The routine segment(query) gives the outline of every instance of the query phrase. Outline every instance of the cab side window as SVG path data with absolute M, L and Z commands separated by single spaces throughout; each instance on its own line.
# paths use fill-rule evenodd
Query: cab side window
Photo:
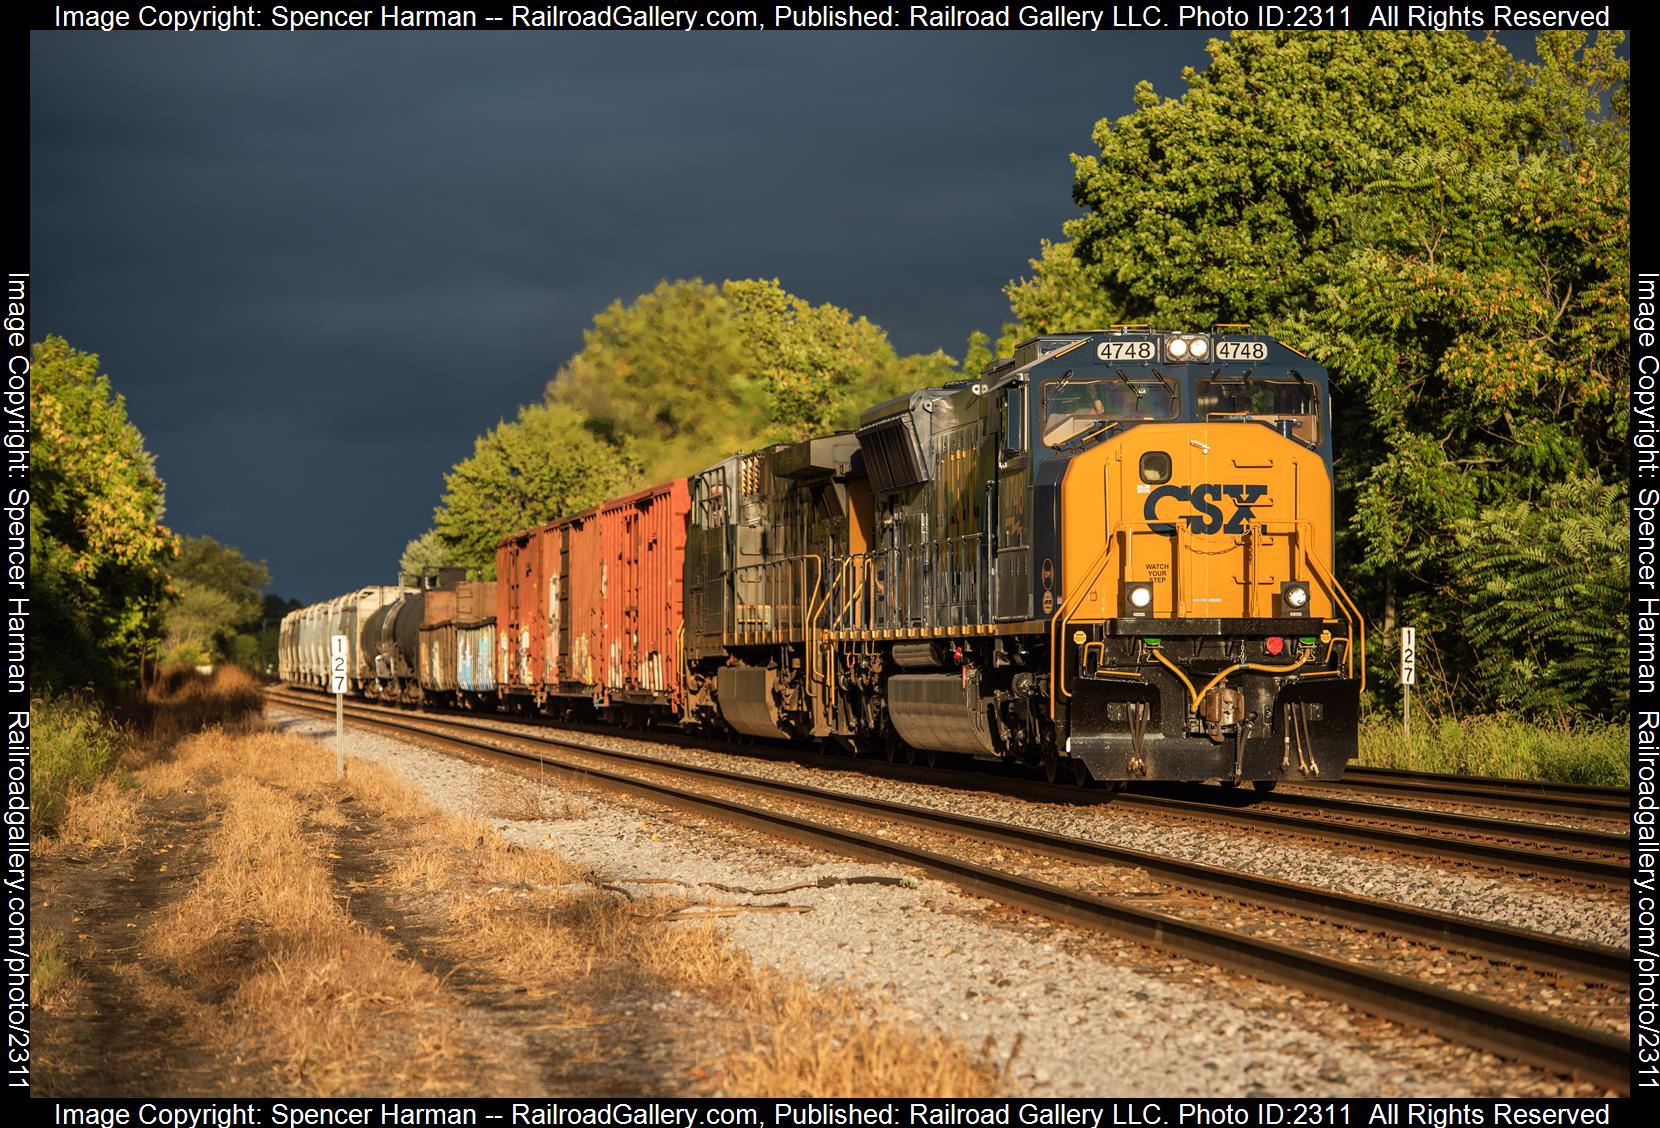
M 1023 387 L 1013 386 L 1001 392 L 999 413 L 1003 440 L 1003 455 L 1005 458 L 1026 451 L 1026 435 Z

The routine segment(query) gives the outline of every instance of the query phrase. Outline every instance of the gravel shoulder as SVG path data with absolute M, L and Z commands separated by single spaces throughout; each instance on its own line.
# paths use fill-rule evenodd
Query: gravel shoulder
M 1294 992 L 1009 911 L 901 869 L 851 861 L 641 801 L 484 766 L 365 731 L 347 731 L 349 755 L 389 766 L 434 802 L 455 813 L 485 819 L 520 846 L 546 848 L 626 889 L 648 895 L 669 881 L 721 920 L 732 939 L 757 961 L 825 983 L 849 983 L 886 1000 L 924 1029 L 938 1029 L 1004 1067 L 1003 1081 L 1015 1096 L 1589 1095 L 1598 1091 Z M 1239 866 L 1239 842 L 1202 842 L 1200 831 L 1145 824 L 1124 844 Z M 1510 882 L 1449 893 L 1443 881 L 1428 876 L 1424 885 L 1437 908 L 1475 913 L 1515 898 Z M 1249 867 L 1309 881 L 1331 879 L 1281 845 L 1255 842 L 1266 858 Z M 272 708 L 268 714 L 277 726 L 312 739 L 332 735 L 332 724 Z M 836 785 L 915 803 L 909 789 L 848 773 Z M 1054 830 L 1072 834 L 1102 819 L 1076 808 L 1053 811 Z M 1336 858 L 1327 863 L 1344 875 L 1366 870 L 1366 859 Z M 985 795 L 982 814 L 998 818 L 999 799 Z M 1355 891 L 1379 897 L 1375 875 Z M 1585 904 L 1566 897 L 1578 919 L 1588 915 Z M 807 778 L 804 768 L 774 764 L 779 771 Z M 835 884 L 854 878 L 880 878 L 881 884 Z M 676 758 L 713 756 L 666 749 Z

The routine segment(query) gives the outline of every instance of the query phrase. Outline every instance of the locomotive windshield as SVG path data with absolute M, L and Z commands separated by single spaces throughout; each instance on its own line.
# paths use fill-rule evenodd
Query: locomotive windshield
M 1292 378 L 1219 378 L 1199 379 L 1196 390 L 1197 413 L 1200 419 L 1219 422 L 1257 420 L 1267 423 L 1296 439 L 1311 446 L 1320 443 L 1320 404 L 1318 388 L 1311 382 Z
M 1043 386 L 1042 442 L 1052 449 L 1066 443 L 1106 434 L 1117 424 L 1129 421 L 1172 420 L 1179 416 L 1179 403 L 1176 386 L 1153 379 L 1133 379 L 1115 376 L 1105 378 L 1076 379 L 1069 376 Z

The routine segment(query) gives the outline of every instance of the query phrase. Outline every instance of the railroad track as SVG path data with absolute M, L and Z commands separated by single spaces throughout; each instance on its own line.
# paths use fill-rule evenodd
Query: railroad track
M 1504 779 L 1493 777 L 1471 777 L 1349 765 L 1340 782 L 1311 785 L 1322 788 L 1411 799 L 1436 799 L 1473 805 L 1532 810 L 1586 818 L 1626 818 L 1631 811 L 1632 795 L 1628 789 Z
M 874 777 L 958 788 L 993 789 L 1008 797 L 1072 805 L 1113 804 L 1133 809 L 1309 838 L 1347 847 L 1383 850 L 1445 865 L 1476 866 L 1512 873 L 1595 885 L 1625 887 L 1630 879 L 1630 842 L 1625 836 L 1554 826 L 1305 795 L 1284 795 L 1193 785 L 1149 785 L 1120 792 L 1048 784 L 1006 771 L 961 771 L 816 752 L 799 745 L 766 742 L 742 744 L 670 730 L 625 733 L 595 726 L 575 726 L 574 730 L 612 738 L 621 737 L 787 762 L 831 771 L 852 768 Z M 314 701 L 327 699 L 308 690 L 298 692 Z
M 737 790 L 747 796 L 782 796 L 792 803 L 1089 865 L 1136 867 L 1207 896 L 1244 899 L 1273 909 L 1388 932 L 1495 961 L 1617 985 L 1629 983 L 1626 955 L 1612 949 L 1074 839 L 978 818 L 850 795 L 610 749 L 538 730 L 352 705 L 353 722 L 489 754 L 535 760 L 546 768 L 844 853 L 909 864 L 1000 902 L 1158 947 L 1201 961 L 1308 989 L 1387 1018 L 1426 1028 L 1455 1040 L 1620 1089 L 1629 1085 L 1630 1053 L 1628 1039 L 1541 1014 L 1115 899 L 1070 889 L 885 838 L 709 793 L 708 788 Z M 317 699 L 272 694 L 273 702 L 326 718 L 333 711 Z M 551 754 L 554 748 L 579 753 L 578 762 Z M 595 767 L 594 759 L 626 770 Z

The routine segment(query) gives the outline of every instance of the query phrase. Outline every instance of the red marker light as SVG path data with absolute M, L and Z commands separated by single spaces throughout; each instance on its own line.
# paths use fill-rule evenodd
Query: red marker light
M 1265 643 L 1265 649 L 1269 655 L 1274 656 L 1281 654 L 1284 648 L 1284 640 L 1278 636 L 1268 638 Z

